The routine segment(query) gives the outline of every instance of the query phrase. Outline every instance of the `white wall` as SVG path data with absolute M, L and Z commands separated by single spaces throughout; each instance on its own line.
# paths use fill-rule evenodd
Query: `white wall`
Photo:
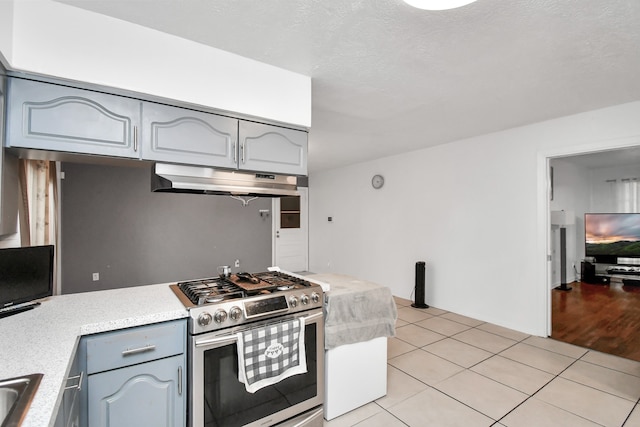
M 548 318 L 547 247 L 549 204 L 546 200 L 545 158 L 627 144 L 630 138 L 640 145 L 640 101 L 459 141 L 405 154 L 313 174 L 309 178 L 310 210 L 310 270 L 319 273 L 332 271 L 356 276 L 390 286 L 394 295 L 409 298 L 414 286 L 414 263 L 423 259 L 427 264 L 427 304 L 537 335 L 546 335 Z M 370 180 L 375 173 L 382 173 L 387 181 L 381 190 L 371 189 Z
M 589 212 L 610 213 L 614 213 L 619 212 L 616 202 L 615 193 L 611 185 L 607 180 L 618 180 L 626 178 L 640 178 L 640 165 L 626 165 L 617 167 L 605 168 L 599 168 L 590 170 L 589 175 L 589 180 L 592 194 L 591 201 L 591 206 Z
M 49 0 L 0 0 L 0 48 L 14 69 L 135 91 L 305 127 L 311 126 L 311 78 L 151 29 Z M 9 22 L 7 16 L 13 16 L 13 22 Z
M 6 66 L 8 66 L 12 56 L 13 48 L 13 1 L 0 1 L 0 62 Z

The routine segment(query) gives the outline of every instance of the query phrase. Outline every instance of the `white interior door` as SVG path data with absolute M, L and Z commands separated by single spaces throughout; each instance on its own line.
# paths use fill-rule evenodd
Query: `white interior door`
M 284 270 L 295 272 L 308 271 L 308 188 L 298 187 L 300 196 L 276 198 L 273 199 L 273 256 L 273 265 L 277 266 Z

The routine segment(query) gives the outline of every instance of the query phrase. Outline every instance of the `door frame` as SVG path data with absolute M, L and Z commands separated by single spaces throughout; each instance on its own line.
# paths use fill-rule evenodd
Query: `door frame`
M 552 235 L 550 215 L 550 197 L 552 186 L 550 171 L 550 159 L 630 148 L 640 146 L 640 135 L 596 141 L 586 144 L 547 150 L 538 152 L 537 165 L 537 179 L 538 183 L 537 190 L 538 201 L 537 208 L 537 228 L 538 240 L 537 249 L 539 264 L 537 282 L 541 284 L 539 288 L 539 295 L 537 299 L 543 308 L 541 312 L 540 325 L 545 327 L 540 329 L 547 336 L 551 336 L 552 328 L 552 306 L 551 292 L 553 288 L 552 283 L 552 264 L 551 253 Z
M 308 187 L 298 187 L 298 192 L 305 197 L 301 197 L 301 213 L 300 222 L 306 224 L 306 243 L 305 247 L 307 252 L 305 270 L 308 270 L 309 266 L 309 200 Z M 277 239 L 276 235 L 277 231 L 277 217 L 280 213 L 278 206 L 277 199 L 273 197 L 272 202 L 272 258 L 271 262 L 272 266 L 276 266 L 276 245 Z M 302 203 L 304 199 L 304 206 Z

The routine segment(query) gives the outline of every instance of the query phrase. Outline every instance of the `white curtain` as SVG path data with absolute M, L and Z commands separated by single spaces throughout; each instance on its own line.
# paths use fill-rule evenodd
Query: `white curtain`
M 640 212 L 640 183 L 638 178 L 625 178 L 612 182 L 612 185 L 615 186 L 616 207 L 616 212 L 623 213 L 629 213 Z
M 42 160 L 20 159 L 20 187 L 22 202 L 20 208 L 20 231 L 22 246 L 30 246 L 56 244 L 57 239 L 58 221 L 56 213 L 58 200 L 56 178 L 56 163 Z
M 19 231 L 21 246 L 57 245 L 54 251 L 54 284 L 54 293 L 58 293 L 56 268 L 58 255 L 58 211 L 57 170 L 56 163 L 52 161 L 21 159 L 19 166 L 19 181 L 21 200 L 19 208 Z

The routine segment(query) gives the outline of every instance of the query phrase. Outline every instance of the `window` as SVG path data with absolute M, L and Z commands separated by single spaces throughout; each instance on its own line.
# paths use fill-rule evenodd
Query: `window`
M 300 196 L 289 196 L 287 197 L 282 197 L 280 200 L 280 228 L 300 228 Z
M 640 189 L 638 178 L 624 178 L 617 182 L 613 179 L 613 184 L 615 185 L 616 203 L 617 212 L 623 213 L 630 212 L 638 212 L 640 207 L 640 199 L 639 195 Z

